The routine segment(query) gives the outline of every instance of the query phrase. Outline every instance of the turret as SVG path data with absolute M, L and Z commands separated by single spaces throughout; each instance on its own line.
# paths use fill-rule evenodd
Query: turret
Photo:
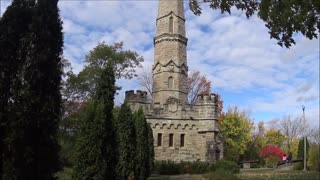
M 188 72 L 186 52 L 187 40 L 185 36 L 185 20 L 184 15 L 183 0 L 159 0 L 159 8 L 157 22 L 157 29 L 156 36 L 154 39 L 155 52 L 153 70 L 153 93 L 152 95 L 154 104 L 164 104 L 170 98 L 176 98 L 182 103 L 187 103 L 188 85 L 187 78 Z

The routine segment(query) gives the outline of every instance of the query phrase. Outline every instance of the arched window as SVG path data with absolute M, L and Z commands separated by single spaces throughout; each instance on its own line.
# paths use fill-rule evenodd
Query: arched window
M 171 89 L 169 90 L 173 89 L 174 81 L 173 82 L 173 77 L 169 77 L 168 80 L 168 89 Z
M 169 32 L 172 33 L 173 33 L 173 19 L 172 15 L 169 19 Z

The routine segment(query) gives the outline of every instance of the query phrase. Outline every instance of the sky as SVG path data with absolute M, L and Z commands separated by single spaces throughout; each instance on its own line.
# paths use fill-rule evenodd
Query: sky
M 186 30 L 188 41 L 187 56 L 189 71 L 198 70 L 212 82 L 212 91 L 221 95 L 224 102 L 224 111 L 229 107 L 237 106 L 241 109 L 250 112 L 250 117 L 257 123 L 263 120 L 266 125 L 274 123 L 273 119 L 280 119 L 286 116 L 303 117 L 302 105 L 305 105 L 305 117 L 309 126 L 319 128 L 319 39 L 310 40 L 299 34 L 294 34 L 296 44 L 289 49 L 280 47 L 274 39 L 270 39 L 268 31 L 263 22 L 255 15 L 248 20 L 243 13 L 233 9 L 232 14 L 223 14 L 218 10 L 209 9 L 207 5 L 202 5 L 203 11 L 202 16 L 196 16 L 189 10 L 187 1 L 185 1 Z M 93 1 L 87 0 L 60 0 L 59 4 L 60 12 L 63 21 L 64 43 L 64 57 L 71 61 L 73 70 L 76 74 L 84 68 L 85 55 L 99 43 L 103 41 L 109 44 L 124 41 L 124 49 L 136 51 L 145 58 L 143 65 L 145 69 L 150 69 L 153 63 L 154 53 L 153 39 L 155 35 L 158 0 L 97 0 Z M 135 79 L 131 80 L 119 79 L 116 84 L 122 86 L 122 90 L 116 98 L 116 104 L 123 102 L 124 96 L 124 91 L 141 89 Z M 7 7 L 12 2 L 8 0 L 0 0 L 0 14 L 2 15 Z M 138 72 L 144 71 L 138 68 Z

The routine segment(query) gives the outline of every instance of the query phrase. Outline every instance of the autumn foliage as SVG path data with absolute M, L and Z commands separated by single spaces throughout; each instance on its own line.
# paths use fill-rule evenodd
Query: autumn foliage
M 205 75 L 201 75 L 200 72 L 201 71 L 194 71 L 190 73 L 188 78 L 188 82 L 189 88 L 188 86 L 189 92 L 188 97 L 190 105 L 193 106 L 196 102 L 198 94 L 199 95 L 209 94 L 211 90 L 211 81 L 207 79 Z
M 267 146 L 263 148 L 260 152 L 260 156 L 263 157 L 276 157 L 280 159 L 280 161 L 282 157 L 285 153 L 278 147 L 274 145 L 267 145 Z

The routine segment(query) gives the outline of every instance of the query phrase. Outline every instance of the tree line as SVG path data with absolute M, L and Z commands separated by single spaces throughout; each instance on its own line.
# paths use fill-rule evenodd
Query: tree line
M 103 69 L 97 85 L 96 93 L 92 99 L 90 99 L 79 118 L 80 123 L 80 127 L 77 138 L 72 177 L 76 179 L 146 179 L 150 176 L 153 165 L 154 154 L 153 149 L 153 136 L 151 127 L 146 121 L 142 109 L 132 114 L 129 106 L 125 103 L 118 109 L 114 109 L 114 96 L 116 91 L 115 82 L 114 67 L 111 60 Z
M 257 167 L 273 167 L 281 160 L 280 153 L 285 154 L 293 159 L 303 159 L 303 137 L 307 135 L 307 149 L 308 169 L 315 170 L 320 170 L 319 151 L 320 142 L 319 141 L 319 132 L 317 128 L 309 128 L 303 126 L 303 121 L 301 117 L 296 117 L 286 116 L 281 119 L 275 119 L 271 121 L 272 125 L 266 128 L 264 122 L 260 122 L 256 124 L 254 122 L 250 117 L 248 112 L 239 110 L 239 107 L 233 107 L 222 113 L 219 122 L 220 129 L 221 131 L 219 135 L 224 146 L 224 159 L 238 163 L 240 162 L 247 161 L 258 160 L 258 164 L 253 165 Z M 271 152 L 267 149 L 270 147 L 278 149 L 282 153 Z M 302 163 L 297 163 L 294 168 L 302 170 Z M 274 153 L 279 154 L 274 156 L 265 156 L 266 152 L 270 154 Z

